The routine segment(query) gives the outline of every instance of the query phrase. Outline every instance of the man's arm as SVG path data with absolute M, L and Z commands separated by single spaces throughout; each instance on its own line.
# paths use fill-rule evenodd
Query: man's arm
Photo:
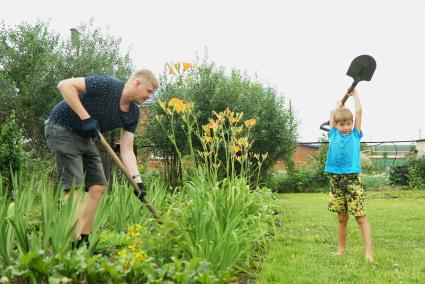
M 349 94 L 354 98 L 355 104 L 355 112 L 354 127 L 360 134 L 361 129 L 362 115 L 362 108 L 359 97 L 356 91 L 354 90 Z
M 134 138 L 134 134 L 130 132 L 123 129 L 121 133 L 120 146 L 120 152 L 122 160 L 124 164 L 131 176 L 135 176 L 134 180 L 137 184 L 142 182 L 138 169 L 136 157 L 133 150 Z
M 65 101 L 71 108 L 80 118 L 82 120 L 89 118 L 90 116 L 89 114 L 82 104 L 79 98 L 78 93 L 85 93 L 86 91 L 85 78 L 80 77 L 78 78 L 72 78 L 63 80 L 58 83 L 57 87 L 61 93 Z

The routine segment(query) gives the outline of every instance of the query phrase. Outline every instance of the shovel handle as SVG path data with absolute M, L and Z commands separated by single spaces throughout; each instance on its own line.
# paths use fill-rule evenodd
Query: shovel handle
M 102 146 L 111 157 L 113 161 L 126 177 L 128 181 L 136 191 L 139 195 L 141 192 L 137 184 L 128 172 L 126 168 L 122 162 L 105 139 L 102 134 L 98 131 L 97 135 Z M 143 201 L 147 207 L 150 212 L 152 213 L 155 218 L 161 222 L 160 220 L 160 216 L 150 202 L 146 196 L 143 196 Z
M 358 80 L 354 80 L 350 87 L 348 89 L 346 93 L 341 101 L 341 102 L 343 106 L 349 97 L 349 94 L 354 90 L 357 85 L 359 81 Z M 325 127 L 330 125 L 330 121 L 328 120 L 320 125 L 320 129 L 328 132 L 330 129 L 329 127 Z

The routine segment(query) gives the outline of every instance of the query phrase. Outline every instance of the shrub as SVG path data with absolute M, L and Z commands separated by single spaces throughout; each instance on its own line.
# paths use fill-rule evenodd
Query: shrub
M 365 188 L 378 187 L 389 185 L 390 183 L 389 175 L 386 173 L 378 173 L 376 174 L 361 174 L 361 181 Z
M 409 168 L 407 165 L 403 165 L 401 166 L 395 166 L 391 167 L 389 176 L 390 182 L 393 185 L 399 185 L 404 186 L 408 185 L 409 181 L 409 175 L 408 177 L 409 172 Z
M 24 144 L 21 130 L 17 126 L 14 113 L 13 112 L 5 122 L 1 129 L 0 138 L 0 174 L 5 177 L 9 178 L 12 170 L 14 172 L 20 169 L 24 163 L 27 157 L 27 154 L 24 149 Z
M 409 186 L 413 188 L 425 188 L 425 157 L 418 159 L 413 159 L 408 162 L 408 169 L 409 175 L 408 173 Z

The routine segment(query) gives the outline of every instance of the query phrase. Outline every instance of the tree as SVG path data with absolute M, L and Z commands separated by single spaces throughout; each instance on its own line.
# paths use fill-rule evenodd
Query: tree
M 43 123 L 53 106 L 59 102 L 62 98 L 56 87 L 60 80 L 71 77 L 86 76 L 95 73 L 101 73 L 115 76 L 121 79 L 125 79 L 131 74 L 133 67 L 128 52 L 121 56 L 120 48 L 121 40 L 105 34 L 98 28 L 93 28 L 93 20 L 88 24 L 82 24 L 75 29 L 74 37 L 63 40 L 56 34 L 49 30 L 49 24 L 41 21 L 34 24 L 22 23 L 12 28 L 2 24 L 0 28 L 0 84 L 8 86 L 8 91 L 1 91 L 0 96 L 8 103 L 0 105 L 0 117 L 7 117 L 14 109 L 17 122 L 24 131 L 24 135 L 29 146 L 38 150 L 46 145 L 44 137 Z
M 213 118 L 213 111 L 220 112 L 227 108 L 236 112 L 243 112 L 243 119 L 255 119 L 258 123 L 253 129 L 251 134 L 254 139 L 253 152 L 262 153 L 268 153 L 268 158 L 262 167 L 266 172 L 279 158 L 287 161 L 292 158 L 292 153 L 296 146 L 297 130 L 297 124 L 291 106 L 286 102 L 284 97 L 278 95 L 276 89 L 265 87 L 260 83 L 253 81 L 246 75 L 237 70 L 233 70 L 228 76 L 223 67 L 218 67 L 213 63 L 207 63 L 207 58 L 198 66 L 182 62 L 167 65 L 167 70 L 161 78 L 160 88 L 157 92 L 157 98 L 166 101 L 174 97 L 193 102 L 195 106 L 197 120 L 200 125 L 208 124 L 208 119 Z M 147 136 L 155 146 L 155 154 L 164 158 L 170 157 L 174 162 L 175 156 L 173 148 L 157 123 L 151 123 L 147 128 Z M 185 153 L 187 140 L 183 131 L 177 131 L 181 128 L 177 124 L 176 133 L 178 147 Z M 155 103 L 152 107 L 152 118 L 163 111 Z M 174 168 L 178 169 L 175 164 L 170 163 Z

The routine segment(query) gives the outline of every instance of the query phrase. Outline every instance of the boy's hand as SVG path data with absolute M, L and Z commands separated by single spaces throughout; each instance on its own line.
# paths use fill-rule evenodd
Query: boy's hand
M 338 100 L 337 104 L 337 108 L 342 108 L 344 106 L 342 102 L 342 100 Z
M 355 89 L 347 95 L 351 96 L 356 96 L 357 95 L 357 91 Z

